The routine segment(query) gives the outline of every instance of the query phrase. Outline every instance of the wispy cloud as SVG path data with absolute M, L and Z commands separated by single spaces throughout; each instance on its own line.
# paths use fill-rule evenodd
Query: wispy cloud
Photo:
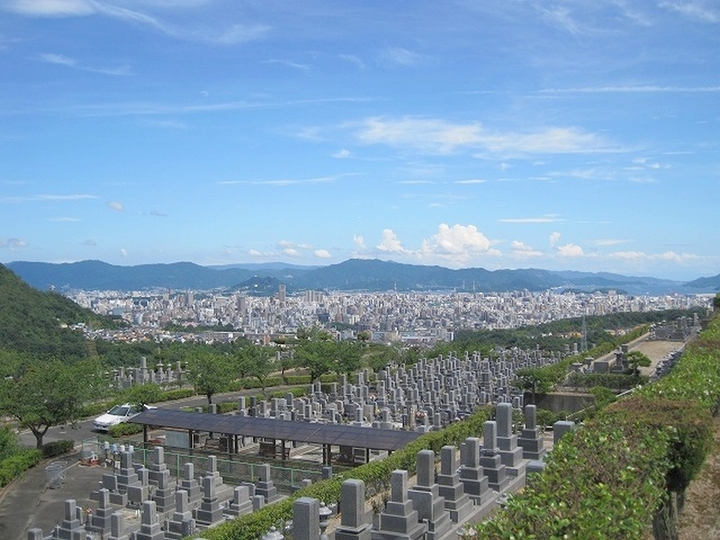
M 77 61 L 76 59 L 59 54 L 51 53 L 44 53 L 39 55 L 38 59 L 43 62 L 53 64 L 64 66 L 71 68 L 89 72 L 108 75 L 121 76 L 128 75 L 131 73 L 131 69 L 129 65 L 125 65 L 109 68 L 102 67 L 102 68 L 84 65 Z
M 385 63 L 407 66 L 413 66 L 421 62 L 423 56 L 404 48 L 398 47 L 393 47 L 383 50 L 381 53 L 381 60 Z
M 433 153 L 446 154 L 464 150 L 474 151 L 480 154 L 507 155 L 591 153 L 604 152 L 618 152 L 618 148 L 597 134 L 589 133 L 574 127 L 551 127 L 527 133 L 507 132 L 496 130 L 489 130 L 479 123 L 460 124 L 447 122 L 443 120 L 406 117 L 399 119 L 387 119 L 379 117 L 365 119 L 356 131 L 356 135 L 360 142 L 368 144 L 385 144 L 402 147 Z
M 271 29 L 269 25 L 248 23 L 238 23 L 226 25 L 218 28 L 173 24 L 152 15 L 105 2 L 94 0 L 6 0 L 0 9 L 31 17 L 61 17 L 104 16 L 136 25 L 144 26 L 173 38 L 219 45 L 233 45 L 259 39 L 265 36 Z M 174 2 L 172 6 L 175 10 L 194 7 L 198 2 Z M 146 8 L 158 7 L 157 3 L 145 3 Z
M 664 8 L 681 14 L 692 19 L 714 24 L 720 22 L 720 10 L 717 9 L 717 3 L 711 4 L 702 0 L 692 0 L 690 1 L 660 2 L 660 6 Z
M 124 206 L 121 202 L 117 201 L 112 201 L 108 202 L 108 207 L 113 210 L 117 212 L 123 212 L 124 210 Z
M 548 223 L 561 222 L 565 220 L 555 215 L 548 215 L 537 217 L 515 218 L 507 218 L 499 219 L 498 222 L 509 223 Z
M 322 184 L 331 183 L 337 180 L 340 177 L 334 176 L 327 176 L 325 177 L 319 177 L 303 179 L 280 179 L 258 180 L 237 180 L 221 181 L 217 184 L 226 185 L 257 185 L 280 186 L 315 184 Z
M 12 204 L 37 201 L 69 201 L 93 199 L 97 199 L 98 196 L 87 194 L 70 194 L 66 195 L 56 194 L 38 194 L 40 195 L 7 197 L 0 197 L 0 203 L 8 203 Z
M 482 179 L 468 179 L 464 180 L 458 180 L 453 183 L 459 184 L 472 185 L 477 184 L 481 184 L 486 183 L 486 180 Z
M 49 218 L 48 221 L 55 222 L 77 222 L 82 221 L 78 218 L 70 217 L 60 217 L 56 218 Z
M 587 87 L 561 88 L 551 88 L 540 90 L 540 93 L 551 94 L 582 93 L 711 93 L 720 92 L 720 86 L 670 86 L 648 85 L 630 85 L 626 86 L 609 86 Z
M 303 64 L 298 63 L 287 60 L 275 59 L 271 59 L 262 62 L 268 64 L 277 64 L 299 70 L 306 71 L 310 71 L 310 66 Z

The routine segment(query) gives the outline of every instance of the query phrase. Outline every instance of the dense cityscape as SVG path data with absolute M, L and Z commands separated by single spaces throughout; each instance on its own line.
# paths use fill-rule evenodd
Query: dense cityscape
M 336 328 L 336 339 L 354 339 L 361 331 L 377 342 L 398 342 L 409 345 L 432 345 L 438 341 L 452 341 L 456 331 L 463 329 L 504 329 L 545 323 L 559 319 L 627 312 L 642 312 L 712 306 L 712 295 L 631 296 L 610 291 L 606 293 L 553 292 L 457 293 L 360 293 L 307 291 L 299 295 L 287 295 L 283 286 L 272 297 L 200 292 L 162 292 L 78 291 L 67 295 L 80 305 L 100 314 L 118 317 L 131 324 L 129 329 L 117 331 L 100 330 L 97 337 L 131 341 L 152 335 L 157 340 L 232 340 L 240 335 L 266 343 L 280 336 L 295 335 L 299 329 L 313 327 Z M 195 332 L 198 327 L 232 328 L 228 331 Z M 168 325 L 188 327 L 188 332 L 171 332 L 166 330 Z

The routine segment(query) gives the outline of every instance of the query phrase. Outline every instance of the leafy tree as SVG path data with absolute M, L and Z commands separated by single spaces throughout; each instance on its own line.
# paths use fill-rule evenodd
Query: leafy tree
M 122 392 L 121 396 L 124 401 L 132 404 L 145 405 L 158 402 L 163 391 L 157 383 L 147 383 L 145 384 L 135 384 L 129 387 Z
M 240 373 L 244 375 L 248 375 L 258 380 L 264 395 L 266 388 L 266 380 L 276 367 L 274 359 L 274 351 L 266 347 L 252 343 L 248 343 L 236 354 L 237 363 L 240 369 Z
M 207 396 L 208 404 L 212 404 L 212 396 L 227 389 L 232 378 L 228 376 L 232 371 L 232 365 L 227 356 L 223 355 L 219 355 L 209 350 L 198 348 L 188 360 L 189 368 L 188 378 L 193 384 L 197 393 Z
M 523 390 L 531 392 L 531 403 L 536 403 L 536 393 L 546 393 L 552 390 L 554 383 L 552 376 L 547 370 L 540 368 L 523 368 L 516 371 L 516 376 L 515 383 L 517 387 Z
M 355 341 L 341 341 L 339 342 L 334 342 L 335 370 L 338 375 L 344 373 L 349 375 L 361 368 L 361 354 L 360 343 Z
M 0 429 L 0 462 L 16 453 L 19 448 L 18 439 L 16 435 L 9 426 L 2 426 Z
M 312 382 L 318 379 L 322 374 L 330 372 L 334 369 L 333 355 L 334 351 L 333 342 L 325 340 L 309 341 L 302 342 L 296 347 L 295 354 L 298 365 L 307 369 Z
M 647 367 L 651 366 L 651 362 L 650 358 L 640 351 L 636 350 L 633 350 L 628 352 L 625 356 L 628 363 L 630 367 L 631 374 L 638 375 L 640 374 L 640 367 Z
M 51 426 L 77 421 L 80 416 L 82 406 L 98 395 L 101 379 L 99 363 L 89 360 L 68 364 L 55 360 L 46 362 L 35 361 L 24 368 L 23 372 L 14 377 L 3 380 L 0 395 L 0 409 L 5 413 L 17 419 L 21 427 L 30 429 L 36 438 L 38 448 L 42 448 L 44 436 Z

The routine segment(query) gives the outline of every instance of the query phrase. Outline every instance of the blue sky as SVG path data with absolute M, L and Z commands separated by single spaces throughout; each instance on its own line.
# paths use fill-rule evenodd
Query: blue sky
M 63 262 L 96 259 L 119 265 L 189 261 L 204 265 L 278 261 L 306 265 L 327 265 L 358 257 L 451 267 L 526 268 L 615 272 L 687 280 L 720 273 L 720 248 L 714 219 L 720 199 L 720 3 L 701 0 L 639 1 L 409 1 L 73 0 L 0 0 L 0 262 L 27 261 Z

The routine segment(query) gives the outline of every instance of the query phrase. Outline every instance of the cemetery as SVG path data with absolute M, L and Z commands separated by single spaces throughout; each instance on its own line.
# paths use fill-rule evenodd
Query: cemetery
M 331 385 L 313 384 L 304 397 L 274 398 L 268 401 L 238 399 L 237 410 L 230 414 L 149 410 L 130 420 L 143 426 L 143 441 L 138 448 L 103 446 L 101 458 L 112 465 L 92 495 L 93 508 L 81 509 L 72 498 L 65 501 L 64 519 L 51 531 L 30 530 L 28 540 L 92 539 L 129 540 L 160 540 L 212 536 L 215 528 L 226 528 L 225 537 L 262 538 L 395 540 L 444 540 L 466 534 L 489 516 L 501 515 L 499 522 L 508 527 L 503 508 L 532 477 L 546 478 L 546 459 L 568 433 L 584 432 L 568 420 L 554 423 L 551 443 L 538 425 L 536 406 L 523 403 L 523 395 L 510 384 L 517 368 L 550 365 L 558 359 L 536 351 L 526 352 L 512 350 L 492 362 L 474 355 L 440 357 L 373 373 L 366 369 L 358 373 L 353 384 L 345 378 Z M 653 452 L 637 458 L 651 465 L 653 475 L 665 462 L 662 455 L 665 442 L 649 424 L 635 436 Z M 219 460 L 252 464 L 246 473 L 225 476 L 218 466 Z M 293 467 L 294 460 L 306 462 L 301 474 L 288 482 L 281 471 Z M 179 451 L 191 457 L 182 467 L 168 466 L 168 456 Z M 662 490 L 642 494 L 654 504 Z M 576 470 L 581 480 L 585 472 L 581 463 Z M 627 421 L 612 420 L 619 429 Z M 322 488 L 328 480 L 338 487 Z
M 266 401 L 240 398 L 233 414 L 220 414 L 150 409 L 129 420 L 143 426 L 143 442 L 134 447 L 103 444 L 100 460 L 109 467 L 99 487 L 90 495 L 95 507 L 83 511 L 71 500 L 66 501 L 64 520 L 47 534 L 33 528 L 31 539 L 99 538 L 136 540 L 182 538 L 283 500 L 304 487 L 339 472 L 352 479 L 352 467 L 383 459 L 405 448 L 425 434 L 438 432 L 495 403 L 497 420 L 487 420 L 476 437 L 468 437 L 457 446 L 445 445 L 436 452 L 427 448 L 416 455 L 415 471 L 399 470 L 393 471 L 387 501 L 375 512 L 366 500 L 363 480 L 341 489 L 352 500 L 362 501 L 362 510 L 340 512 L 339 536 L 357 533 L 377 539 L 424 537 L 435 540 L 453 537 L 462 525 L 487 515 L 509 494 L 524 486 L 526 473 L 541 470 L 546 445 L 531 405 L 523 408 L 523 396 L 510 383 L 515 369 L 525 366 L 543 365 L 557 360 L 540 354 L 514 351 L 493 362 L 474 355 L 423 360 L 408 368 L 402 366 L 373 373 L 366 370 L 359 372 L 353 385 L 344 376 L 339 383 L 311 385 L 306 396 L 295 398 L 292 394 Z M 225 462 L 250 463 L 245 473 L 232 473 L 232 484 L 218 471 L 218 456 Z M 166 462 L 179 451 L 191 456 L 180 471 Z M 525 425 L 516 434 L 512 412 L 525 411 Z M 294 459 L 305 463 L 288 483 L 285 471 L 293 468 Z M 305 535 L 294 521 L 292 537 Z M 378 487 L 372 486 L 373 495 L 379 495 Z

